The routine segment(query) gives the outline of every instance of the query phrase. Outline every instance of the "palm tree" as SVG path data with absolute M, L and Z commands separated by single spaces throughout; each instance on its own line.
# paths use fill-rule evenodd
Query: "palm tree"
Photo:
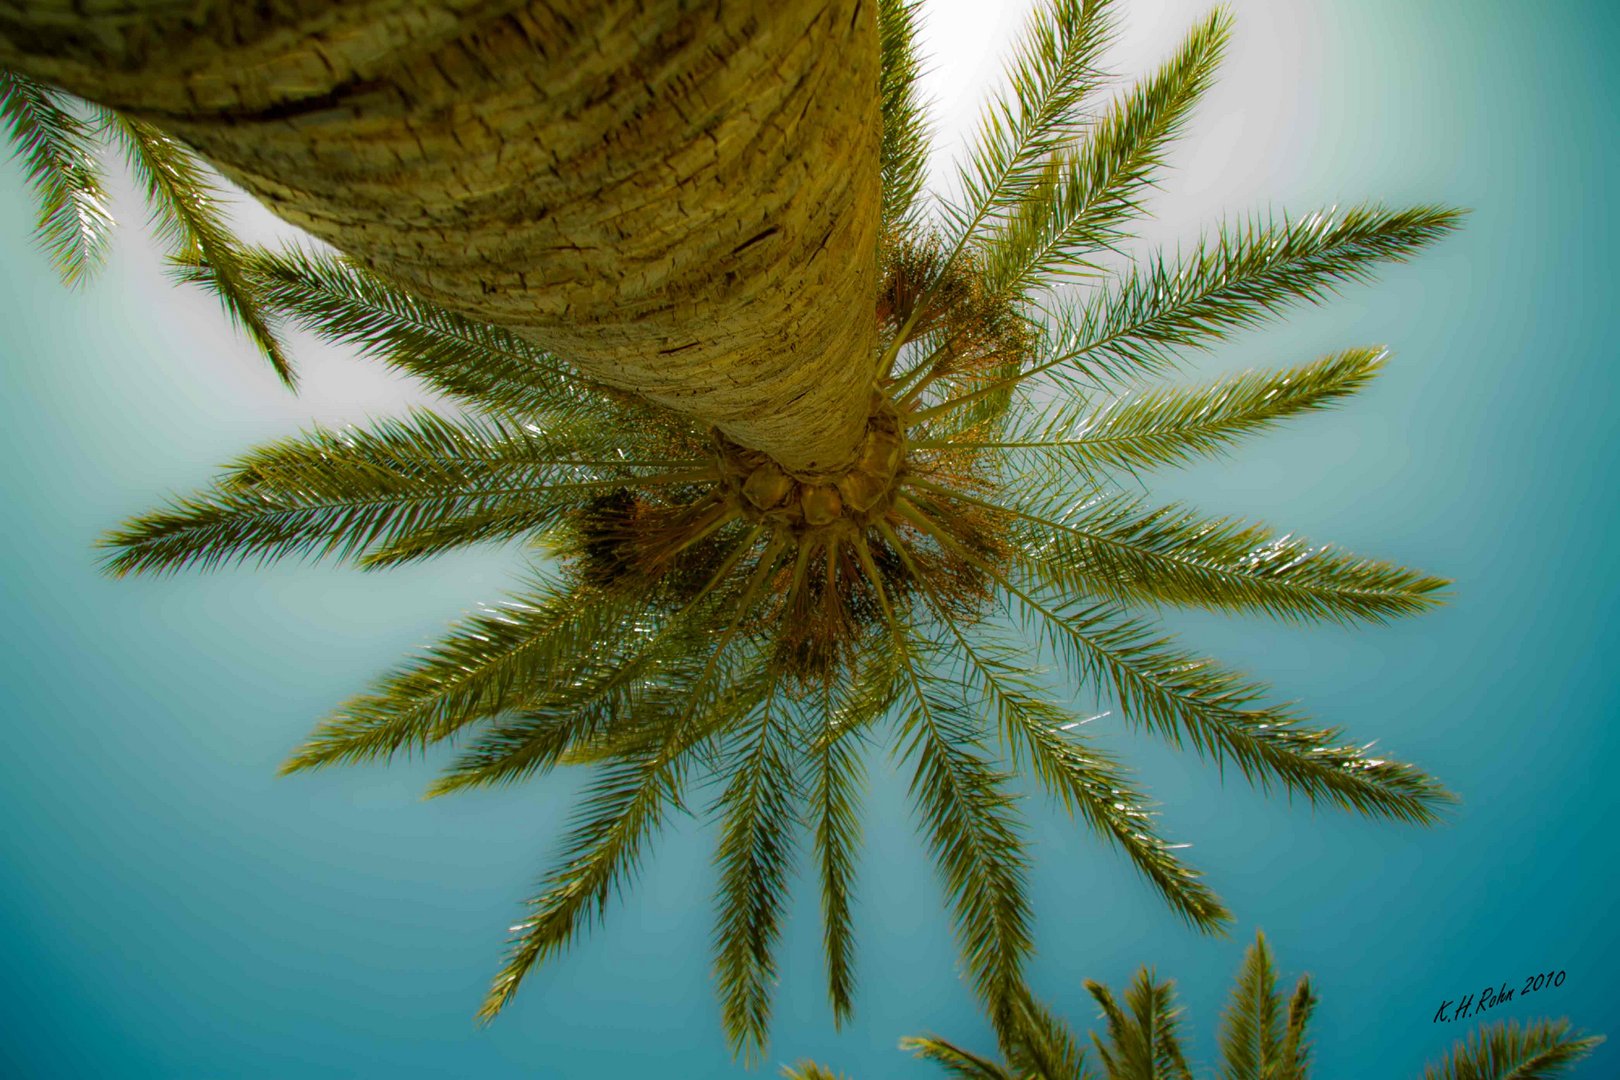
M 829 5 L 778 3 L 740 40 L 662 12 L 572 19 L 579 56 L 520 19 L 436 28 L 400 53 L 370 4 L 241 16 L 242 25 L 164 25 L 171 34 L 94 35 L 82 19 L 0 47 L 0 61 L 104 102 L 114 116 L 157 117 L 268 204 L 348 254 L 217 245 L 228 265 L 196 243 L 176 252 L 182 275 L 257 305 L 268 325 L 301 325 L 419 377 L 462 409 L 289 438 L 247 452 L 209 489 L 133 520 L 106 538 L 113 575 L 325 555 L 381 569 L 472 543 L 521 541 L 540 557 L 522 594 L 478 615 L 335 711 L 287 761 L 288 773 L 459 745 L 433 795 L 524 780 L 564 764 L 592 765 L 592 782 L 481 1011 L 492 1018 L 530 972 L 601 916 L 673 810 L 704 789 L 718 825 L 715 969 L 727 1039 L 749 1059 L 763 1050 L 789 882 L 804 831 L 819 878 L 829 998 L 839 1023 L 850 1017 L 856 980 L 852 920 L 864 742 L 882 738 L 908 769 L 923 839 L 937 862 L 969 979 L 1005 1038 L 1031 1008 L 1022 978 L 1032 934 L 1023 828 L 1010 782 L 1019 769 L 1126 855 L 1178 916 L 1205 932 L 1230 922 L 1223 904 L 1157 831 L 1147 799 L 1031 670 L 1033 652 L 1117 701 L 1123 718 L 1267 788 L 1384 819 L 1431 824 L 1451 796 L 1425 773 L 1318 727 L 1253 680 L 1181 649 L 1150 620 L 1155 608 L 1185 605 L 1299 621 L 1378 622 L 1435 605 L 1445 581 L 1252 524 L 1124 494 L 1113 477 L 1185 462 L 1355 393 L 1385 364 L 1384 349 L 1354 348 L 1295 367 L 1189 387 L 1150 384 L 1177 359 L 1411 255 L 1458 225 L 1452 209 L 1367 207 L 1223 225 L 1189 250 L 1111 272 L 1098 261 L 1126 238 L 1156 169 L 1212 79 L 1232 23 L 1222 9 L 1198 23 L 1162 68 L 1104 106 L 1097 64 L 1112 27 L 1109 0 L 1054 0 L 1027 25 L 950 196 L 926 196 L 914 4 L 890 0 L 828 22 Z M 708 157 L 659 199 L 692 222 L 637 217 L 636 191 L 672 161 L 669 100 L 710 121 Z M 579 149 L 520 197 L 500 184 L 501 128 L 491 103 L 557 126 L 509 150 L 520 165 Z M 586 97 L 616 42 L 625 84 L 668 87 L 673 100 L 613 91 L 585 140 Z M 379 19 L 374 40 L 348 26 L 319 72 L 306 63 L 321 20 Z M 259 80 L 181 47 L 211 33 L 257 57 Z M 772 112 L 750 129 L 718 92 L 751 75 Z M 800 171 L 802 150 L 832 186 L 781 198 L 779 167 Z M 658 235 L 592 246 L 615 206 Z M 501 65 L 544 42 L 548 94 Z M 763 78 L 760 56 L 804 66 L 806 89 Z M 837 73 L 800 52 L 851 35 Z M 47 161 L 41 175 L 70 192 L 80 177 Z M 711 63 L 721 37 L 740 49 L 735 65 Z M 450 129 L 468 145 L 463 159 L 443 156 Z M 319 92 L 326 68 L 360 77 Z M 740 213 L 741 176 L 760 213 Z
M 1257 934 L 1233 986 L 1220 1037 L 1219 1080 L 1308 1080 L 1311 1050 L 1305 1033 L 1317 999 L 1308 976 L 1301 976 L 1286 1004 L 1278 991 L 1276 968 L 1263 934 Z M 1145 965 L 1125 993 L 1123 1006 L 1107 986 L 1088 980 L 1084 985 L 1098 1004 L 1107 1034 L 1090 1033 L 1102 1069 L 1100 1080 L 1193 1080 L 1179 1034 L 1182 1010 L 1176 1005 L 1173 980 L 1158 981 Z M 1552 1080 L 1589 1055 L 1604 1037 L 1572 1034 L 1567 1020 L 1536 1021 L 1522 1027 L 1515 1021 L 1482 1026 L 1466 1043 L 1460 1040 L 1449 1055 L 1425 1069 L 1424 1080 Z M 938 1064 L 958 1080 L 1099 1080 L 1098 1074 L 1087 1068 L 1081 1042 L 1067 1025 L 1038 1006 L 1029 1010 L 1015 1037 L 1005 1041 L 1006 1061 L 996 1062 L 935 1036 L 902 1039 L 901 1047 Z M 810 1061 L 782 1071 L 785 1077 L 812 1080 L 832 1074 Z

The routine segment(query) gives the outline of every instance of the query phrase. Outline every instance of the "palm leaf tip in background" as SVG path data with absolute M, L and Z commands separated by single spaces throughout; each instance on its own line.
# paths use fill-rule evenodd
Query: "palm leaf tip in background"
M 809 1060 L 804 1060 L 790 1066 L 783 1066 L 779 1074 L 785 1080 L 849 1080 L 843 1074 L 835 1072 Z
M 1102 1070 L 1100 1078 L 1088 1069 L 1071 1030 L 1032 1001 L 1022 1014 L 1025 1019 L 1005 1042 L 1003 1062 L 984 1057 L 937 1036 L 902 1038 L 900 1048 L 941 1066 L 949 1075 L 967 1080 L 1192 1080 L 1193 1074 L 1185 1054 L 1173 981 L 1160 981 L 1144 966 L 1131 982 L 1122 1004 L 1107 986 L 1087 979 L 1084 986 L 1097 1004 L 1104 1029 L 1089 1036 Z M 1265 936 L 1258 932 L 1236 977 L 1219 1036 L 1219 1059 L 1211 1080 L 1309 1080 L 1312 1068 L 1306 1030 L 1317 1001 L 1309 976 L 1301 976 L 1287 1002 L 1278 994 L 1276 969 Z M 1589 1055 L 1604 1037 L 1572 1034 L 1568 1020 L 1539 1020 L 1522 1027 L 1516 1020 L 1482 1027 L 1439 1063 L 1428 1066 L 1422 1080 L 1554 1080 Z
M 1030 667 L 1031 651 L 1116 703 L 1125 724 L 1156 733 L 1255 783 L 1375 817 L 1429 824 L 1451 797 L 1433 778 L 1271 700 L 1270 689 L 1180 647 L 1149 618 L 1158 607 L 1188 606 L 1304 622 L 1375 623 L 1433 607 L 1441 579 L 1229 518 L 1126 496 L 1117 477 L 1219 454 L 1240 439 L 1348 398 L 1382 367 L 1382 349 L 1352 349 L 1279 372 L 1243 375 L 1200 388 L 1158 388 L 1144 381 L 1178 359 L 1416 253 L 1458 225 L 1451 210 L 1363 208 L 1223 226 L 1191 251 L 1099 277 L 1089 255 L 1127 240 L 1147 187 L 1208 87 L 1231 25 L 1223 10 L 1200 22 L 1166 65 L 1107 109 L 1093 108 L 1113 7 L 1104 0 L 1053 0 L 1030 21 L 948 198 L 925 195 L 914 4 L 882 2 L 883 234 L 871 405 L 851 468 L 835 475 L 794 475 L 763 453 L 573 374 L 567 362 L 512 333 L 456 314 L 337 255 L 246 248 L 210 230 L 207 195 L 177 144 L 124 120 L 114 123 L 164 211 L 184 275 L 215 287 L 245 325 L 296 325 L 423 379 L 461 411 L 308 433 L 249 451 L 210 488 L 135 519 L 105 539 L 114 575 L 327 555 L 379 569 L 479 542 L 522 542 L 551 558 L 520 600 L 484 611 L 338 709 L 285 764 L 288 772 L 460 747 L 431 794 L 510 783 L 574 764 L 593 770 L 554 867 L 543 879 L 480 1014 L 489 1019 L 511 1001 L 525 975 L 599 921 L 670 817 L 702 790 L 719 825 L 714 963 L 723 1029 L 734 1052 L 752 1061 L 763 1055 L 794 862 L 805 839 L 820 890 L 828 997 L 838 1022 L 851 1015 L 857 981 L 853 913 L 866 747 L 886 742 L 907 772 L 920 833 L 937 866 L 969 983 L 991 1015 L 1004 1049 L 1042 1067 L 1080 1057 L 1023 987 L 1034 931 L 1017 769 L 1130 861 L 1149 887 L 1192 927 L 1218 932 L 1233 916 L 1156 826 L 1152 801 Z M 1112 1006 L 1133 1058 L 1179 1070 L 1169 988 L 1146 978 Z M 1279 1035 L 1310 1012 L 1305 993 Z
M 1447 1056 L 1425 1070 L 1424 1080 L 1551 1080 L 1572 1075 L 1573 1066 L 1588 1056 L 1606 1037 L 1601 1035 L 1587 1036 L 1572 1032 L 1567 1019 L 1535 1021 L 1522 1025 L 1515 1020 L 1479 1029 L 1466 1040 L 1460 1040 Z

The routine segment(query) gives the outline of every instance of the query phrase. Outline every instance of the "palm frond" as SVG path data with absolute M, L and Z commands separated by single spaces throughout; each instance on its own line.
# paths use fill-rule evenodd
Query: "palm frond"
M 639 604 L 589 654 L 554 658 L 544 670 L 545 678 L 523 683 L 538 688 L 491 695 L 488 705 L 472 707 L 479 716 L 495 715 L 504 710 L 517 710 L 516 715 L 489 723 L 427 790 L 431 798 L 471 788 L 516 783 L 563 763 L 608 760 L 628 742 L 639 743 L 645 739 L 625 739 L 626 729 L 652 729 L 666 716 L 677 714 L 685 697 L 683 687 L 696 678 L 702 665 L 698 630 L 679 617 L 654 625 Z M 536 661 L 525 656 L 512 661 L 509 670 L 493 665 L 490 677 L 516 679 Z M 413 706 L 408 699 L 396 714 L 396 725 Z M 375 735 L 364 727 L 356 733 L 361 740 Z
M 957 624 L 948 607 L 928 593 L 935 616 L 950 638 L 938 644 L 940 655 L 951 655 L 949 645 L 955 645 L 954 667 L 960 667 L 963 685 L 976 683 L 1014 756 L 1025 761 L 1038 780 L 1071 814 L 1079 813 L 1100 835 L 1119 846 L 1136 867 L 1180 916 L 1204 931 L 1217 931 L 1232 917 L 1195 871 L 1179 861 L 1172 846 L 1155 834 L 1145 800 L 1130 788 L 1126 772 L 1105 754 L 1081 741 L 1072 733 L 1079 721 L 1042 697 L 1027 673 L 1027 660 L 1015 646 L 999 640 L 987 626 L 974 627 L 974 635 L 982 644 L 975 645 Z M 889 544 L 904 554 L 904 545 L 889 532 Z
M 615 660 L 623 673 L 645 674 L 657 701 L 673 696 L 691 710 L 697 707 L 699 692 L 709 685 L 733 637 L 742 630 L 744 621 L 757 614 L 751 609 L 781 553 L 782 543 L 775 537 L 761 549 L 758 542 L 766 530 L 757 525 L 740 536 L 723 540 L 716 565 L 704 583 L 692 591 L 685 585 L 666 598 L 660 590 L 631 589 L 661 610 L 679 604 L 677 611 L 652 625 L 643 624 L 644 639 L 628 660 Z M 667 712 L 643 707 L 636 712 L 615 714 L 609 727 L 591 741 L 570 747 L 559 760 L 568 765 L 599 764 L 637 755 L 665 739 L 670 723 Z M 733 574 L 745 558 L 757 553 L 756 564 L 744 583 Z M 705 745 L 706 765 L 715 771 L 714 744 Z M 721 625 L 718 645 L 713 643 L 715 625 Z M 763 668 L 775 678 L 781 675 L 775 668 Z
M 1094 1080 L 1085 1063 L 1085 1048 L 1070 1026 L 1031 996 L 1026 995 L 1019 1012 L 1016 1037 L 1012 1041 L 1007 1062 L 1019 1076 L 1055 1080 Z
M 828 1068 L 810 1060 L 802 1060 L 791 1066 L 784 1065 L 779 1075 L 785 1080 L 849 1080 L 843 1074 L 837 1073 Z
M 786 906 L 800 797 L 796 787 L 790 725 L 786 704 L 771 693 L 752 721 L 737 732 L 744 749 L 728 761 L 729 780 L 715 807 L 723 822 L 716 853 L 719 883 L 714 941 L 716 976 L 721 1006 L 722 1023 L 733 1052 L 753 1065 L 767 1044 L 771 1002 L 777 971 L 773 954 Z
M 1157 982 L 1150 969 L 1143 967 L 1127 989 L 1125 1008 L 1121 1007 L 1107 987 L 1090 979 L 1083 984 L 1098 1004 L 1106 1021 L 1107 1041 L 1093 1032 L 1092 1039 L 1110 1080 L 1192 1080 L 1180 1045 L 1179 1028 L 1181 1010 L 1175 1004 L 1173 982 Z
M 1465 1042 L 1459 1041 L 1443 1060 L 1426 1068 L 1423 1080 L 1551 1080 L 1568 1075 L 1575 1064 L 1584 1059 L 1604 1040 L 1604 1036 L 1585 1036 L 1571 1032 L 1568 1019 L 1540 1020 L 1521 1026 L 1516 1020 L 1482 1027 Z
M 737 659 L 726 654 L 732 635 L 726 632 L 714 646 L 701 676 L 687 687 L 684 703 L 653 726 L 661 734 L 604 763 L 575 815 L 559 861 L 529 905 L 531 914 L 514 927 L 508 960 L 496 977 L 478 1015 L 489 1021 L 511 1000 L 524 976 L 537 964 L 563 950 L 593 920 L 602 918 L 611 895 L 634 875 L 642 851 L 672 806 L 679 804 L 693 749 L 743 723 L 768 695 L 775 679 L 765 668 L 756 649 Z M 759 574 L 734 609 L 746 610 Z M 774 554 L 761 557 L 760 567 L 775 563 Z
M 283 772 L 380 759 L 428 746 L 477 721 L 523 708 L 548 690 L 566 696 L 601 640 L 641 641 L 646 631 L 638 631 L 638 620 L 648 605 L 647 598 L 575 586 L 567 589 L 541 579 L 527 595 L 462 621 L 446 638 L 374 684 L 371 690 L 350 700 L 326 719 L 284 765 Z
M 342 258 L 297 247 L 286 250 L 251 249 L 242 257 L 266 305 L 291 322 L 331 342 L 346 345 L 426 382 L 431 387 L 474 409 L 533 420 L 563 422 L 591 419 L 600 425 L 628 432 L 653 429 L 667 445 L 678 426 L 664 413 L 596 389 L 556 357 L 508 331 L 452 313 Z
M 633 755 L 662 739 L 670 716 L 698 698 L 684 690 L 706 684 L 712 665 L 703 619 L 735 599 L 720 588 L 737 564 L 755 548 L 760 529 L 735 540 L 707 582 L 672 613 L 659 618 L 657 590 L 598 588 L 578 583 L 566 591 L 542 580 L 534 597 L 467 620 L 444 641 L 406 667 L 390 674 L 331 716 L 283 767 L 285 773 L 341 761 L 367 760 L 442 739 L 476 721 L 520 709 L 526 715 L 488 731 L 430 790 L 430 795 L 515 778 L 586 752 L 586 761 Z
M 12 71 L 0 69 L 0 120 L 37 199 L 36 237 L 63 282 L 71 287 L 82 283 L 105 263 L 113 224 L 93 127 L 75 115 L 73 100 L 62 92 Z
M 856 854 L 862 840 L 858 803 L 865 776 L 858 745 L 859 735 L 887 711 L 895 695 L 899 658 L 890 650 L 881 650 L 864 664 L 849 687 L 825 686 L 823 699 L 822 730 L 806 749 L 811 772 L 810 807 L 815 858 L 818 869 L 829 999 L 836 1026 L 847 1022 L 853 1013 L 854 977 L 854 938 L 852 901 Z
M 1459 226 L 1463 212 L 1443 207 L 1422 206 L 1396 211 L 1365 205 L 1342 211 L 1331 210 L 1277 222 L 1263 218 L 1222 227 L 1187 256 L 1171 259 L 1159 254 L 1131 271 L 1085 305 L 1074 320 L 1059 324 L 1064 345 L 1044 367 L 1073 362 L 1089 372 L 1117 375 L 1161 370 L 1177 348 L 1209 346 L 1235 331 L 1256 326 L 1294 302 L 1324 300 L 1343 284 L 1369 281 L 1377 263 L 1406 260 Z
M 986 287 L 994 294 L 1024 295 L 1049 286 L 1066 270 L 1094 270 L 1085 257 L 1100 250 L 1113 248 L 1123 237 L 1122 225 L 1139 211 L 1139 200 L 1155 171 L 1163 165 L 1165 148 L 1180 133 L 1194 105 L 1209 88 L 1232 28 L 1231 14 L 1220 7 L 1193 28 L 1175 55 L 1088 129 L 1082 147 L 1057 151 L 1048 161 L 1045 172 L 978 251 Z
M 1013 800 L 1004 790 L 1005 778 L 972 750 L 971 717 L 959 711 L 954 702 L 918 681 L 912 710 L 902 720 L 910 730 L 905 754 L 915 762 L 910 791 L 916 802 L 954 910 L 960 947 L 979 995 L 999 1025 L 1005 1000 L 1022 979 L 1022 965 L 1031 947 L 1029 904 L 1025 889 L 1026 866 L 1022 830 L 1012 810 Z
M 906 1037 L 900 1041 L 900 1049 L 913 1051 L 916 1057 L 941 1065 L 950 1075 L 971 1080 L 1095 1080 L 1085 1065 L 1084 1050 L 1069 1026 L 1024 992 L 1020 995 L 1003 1036 L 1007 1063 L 997 1063 L 938 1036 Z
M 1109 1080 L 1137 1080 L 1130 1071 L 1129 1055 L 1136 1041 L 1129 1021 L 1107 985 L 1091 980 L 1085 980 L 1083 985 L 1097 1003 L 1105 1025 L 1107 1040 L 1092 1031 L 1090 1036 Z
M 1277 975 L 1270 951 L 1263 934 L 1257 933 L 1255 942 L 1248 948 L 1225 1013 L 1220 1039 L 1222 1058 L 1221 1080 L 1272 1080 L 1284 1066 L 1282 1041 L 1284 1019 L 1282 1002 L 1276 986 Z
M 1366 386 L 1387 360 L 1388 351 L 1380 348 L 1353 348 L 1304 365 L 1272 372 L 1249 371 L 1202 387 L 1157 387 L 1115 395 L 1096 408 L 1084 397 L 1040 414 L 999 441 L 976 441 L 970 438 L 914 441 L 913 445 L 925 448 L 950 446 L 965 450 L 1008 450 L 1030 455 L 1058 455 L 1084 474 L 1112 469 L 1135 471 L 1218 454 L 1245 436 L 1271 427 L 1283 420 L 1335 404 Z
M 1023 984 L 1022 966 L 1031 948 L 1029 903 L 1025 884 L 1026 868 L 1022 832 L 1002 777 L 978 753 L 978 725 L 943 680 L 916 654 L 925 643 L 913 637 L 895 609 L 863 536 L 855 544 L 866 577 L 879 600 L 902 671 L 902 685 L 910 700 L 901 704 L 901 754 L 915 765 L 909 792 L 920 816 L 954 911 L 959 947 L 975 987 L 1001 1037 L 1011 1035 L 1014 1009 Z
M 1018 534 L 1032 571 L 1045 586 L 1074 594 L 1088 593 L 1122 603 L 1145 602 L 1239 612 L 1257 612 L 1292 621 L 1378 622 L 1423 612 L 1439 603 L 1448 581 L 1383 561 L 1358 556 L 1290 534 L 1278 535 L 1265 526 L 1222 518 L 1211 519 L 1179 506 L 1152 507 L 1133 496 L 1121 495 L 1096 500 L 1075 509 L 1071 520 L 1056 521 L 1030 514 Z
M 1437 782 L 1413 766 L 1369 753 L 1370 748 L 1342 744 L 1340 730 L 1308 728 L 1303 718 L 1283 706 L 1258 704 L 1267 689 L 1202 658 L 1179 651 L 1165 635 L 1104 605 L 1075 606 L 1062 616 L 1052 632 L 1072 646 L 1068 654 L 1096 681 L 1113 689 L 1126 718 L 1153 728 L 1179 746 L 1184 739 L 1219 765 L 1232 760 L 1250 783 L 1265 791 L 1276 783 L 1314 803 L 1332 804 L 1368 815 L 1426 824 L 1437 822 L 1439 810 L 1453 799 Z
M 1006 67 L 1007 87 L 987 104 L 959 171 L 960 201 L 950 200 L 944 203 L 953 254 L 975 238 L 982 228 L 1018 205 L 1027 191 L 1041 180 L 1047 160 L 1072 140 L 1082 126 L 1081 104 L 1099 77 L 1098 63 L 1111 34 L 1110 0 L 1050 0 L 1033 11 Z
M 1090 380 L 1129 380 L 1167 368 L 1180 348 L 1207 347 L 1238 330 L 1254 327 L 1296 301 L 1321 301 L 1345 283 L 1369 279 L 1377 262 L 1405 260 L 1459 226 L 1463 211 L 1422 205 L 1399 212 L 1368 206 L 1318 213 L 1279 223 L 1262 218 L 1220 228 L 1212 240 L 1203 241 L 1186 257 L 1153 256 L 1102 289 L 1078 311 L 1063 308 L 1053 311 L 1034 362 L 1016 373 L 910 415 L 906 421 L 914 427 L 1043 373 L 1078 375 Z
M 881 63 L 881 112 L 883 129 L 880 156 L 882 179 L 882 223 L 884 234 L 906 228 L 916 213 L 927 170 L 927 130 L 919 83 L 921 64 L 917 51 L 918 22 L 921 10 L 920 0 L 879 0 L 878 10 Z
M 1283 706 L 1258 704 L 1267 689 L 1205 659 L 1179 651 L 1167 637 L 1105 605 L 1087 605 L 1056 615 L 1052 633 L 1069 646 L 1068 655 L 1089 676 L 1114 691 L 1126 718 L 1154 729 L 1178 746 L 1186 739 L 1201 754 L 1219 764 L 1232 760 L 1250 783 L 1265 791 L 1275 783 L 1316 803 L 1332 804 L 1366 814 L 1428 825 L 1439 820 L 1438 810 L 1453 799 L 1436 781 L 1412 766 L 1368 753 L 1370 748 L 1341 744 L 1342 731 L 1307 727 L 1303 718 Z
M 296 388 L 296 376 L 268 313 L 247 272 L 241 248 L 221 214 L 222 196 L 201 159 L 183 143 L 142 120 L 105 108 L 99 110 L 102 129 L 123 149 L 127 163 L 144 190 L 156 234 L 172 246 L 171 259 L 185 281 L 200 284 L 215 294 L 232 322 L 243 331 L 289 389 Z
M 1436 781 L 1414 767 L 1385 758 L 1370 757 L 1367 747 L 1335 745 L 1343 735 L 1336 729 L 1312 729 L 1286 707 L 1258 704 L 1267 690 L 1202 658 L 1183 653 L 1165 636 L 1107 603 L 1054 597 L 1046 600 L 1019 586 L 993 566 L 978 563 L 1026 612 L 1045 641 L 1072 665 L 1076 676 L 1113 691 L 1127 720 L 1155 729 L 1179 747 L 1184 739 L 1217 764 L 1234 761 L 1247 780 L 1264 791 L 1275 783 L 1316 803 L 1329 803 L 1366 814 L 1425 824 L 1438 821 L 1438 808 L 1453 799 Z M 929 520 L 903 499 L 895 508 L 912 523 L 939 536 Z
M 1147 1043 L 1152 1049 L 1156 1075 L 1169 1080 L 1193 1080 L 1181 1046 L 1180 1027 L 1183 1011 L 1175 1002 L 1173 981 L 1155 982 L 1150 971 L 1142 971 L 1127 992 L 1127 1003 L 1132 1010 L 1138 1029 L 1148 1035 Z
M 913 1036 L 900 1039 L 900 1049 L 911 1051 L 917 1058 L 933 1062 L 943 1067 L 948 1074 L 961 1080 L 1024 1080 L 1020 1076 L 999 1064 L 937 1036 Z
M 638 458 L 615 458 L 617 436 L 590 425 L 550 428 L 495 419 L 448 419 L 420 409 L 405 419 L 382 421 L 370 428 L 318 429 L 260 447 L 237 460 L 212 488 L 130 521 L 100 542 L 113 552 L 105 565 L 112 575 L 213 567 L 230 562 L 333 555 L 383 565 L 477 541 L 508 538 L 538 530 L 599 494 L 624 488 L 689 484 L 713 475 L 711 465 L 686 461 L 678 472 L 637 473 Z
M 633 875 L 644 847 L 661 826 L 670 806 L 680 799 L 686 756 L 693 747 L 685 730 L 658 750 L 606 764 L 587 790 L 575 815 L 557 866 L 543 882 L 541 893 L 529 901 L 530 915 L 515 926 L 508 956 L 478 1013 L 482 1020 L 489 1021 L 513 998 L 524 976 L 538 964 L 561 952 L 584 927 L 604 916 L 609 897 Z
M 1290 1001 L 1279 1059 L 1279 1065 L 1274 1080 L 1307 1080 L 1310 1063 L 1310 1047 L 1305 1037 L 1308 1024 L 1317 1002 L 1309 976 L 1301 975 Z

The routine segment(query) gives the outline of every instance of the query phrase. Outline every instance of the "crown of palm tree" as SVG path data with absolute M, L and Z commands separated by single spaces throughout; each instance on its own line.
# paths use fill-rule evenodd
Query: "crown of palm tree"
M 997 1062 L 936 1036 L 908 1037 L 899 1044 L 962 1080 L 1193 1080 L 1181 1039 L 1182 1009 L 1176 1004 L 1173 980 L 1159 981 L 1145 965 L 1125 992 L 1123 1005 L 1106 985 L 1089 980 L 1084 984 L 1098 1005 L 1106 1034 L 1089 1034 L 1102 1068 L 1101 1076 L 1087 1067 L 1085 1047 L 1067 1024 L 1035 1003 L 1025 1007 L 1013 1034 L 1003 1038 L 1005 1061 Z M 1256 934 L 1234 984 L 1220 1034 L 1218 1080 L 1308 1080 L 1311 1064 L 1307 1028 L 1317 1000 L 1308 976 L 1302 976 L 1286 1003 L 1278 991 L 1276 966 L 1263 934 Z M 1521 1027 L 1516 1020 L 1484 1026 L 1424 1072 L 1424 1080 L 1557 1080 L 1605 1039 L 1571 1032 L 1568 1020 L 1538 1020 Z M 843 1080 L 825 1067 L 809 1061 L 781 1070 L 786 1080 Z
M 481 1012 L 493 1017 L 531 969 L 601 916 L 665 821 L 711 775 L 718 826 L 715 961 L 725 1031 L 734 1049 L 751 1057 L 763 1049 L 776 970 L 775 951 L 803 829 L 819 877 L 829 997 L 838 1022 L 850 1016 L 856 982 L 852 919 L 864 742 L 882 739 L 908 768 L 922 835 L 939 868 L 969 978 L 1001 1031 L 1028 1007 L 1021 971 L 1032 946 L 1024 832 L 1010 783 L 1020 769 L 1126 856 L 1181 918 L 1207 932 L 1229 922 L 1222 903 L 1156 830 L 1148 800 L 1031 669 L 1036 657 L 1117 700 L 1123 720 L 1238 770 L 1253 784 L 1377 817 L 1428 824 L 1450 797 L 1430 776 L 1317 726 L 1255 681 L 1182 649 L 1150 620 L 1154 608 L 1185 605 L 1296 621 L 1377 622 L 1433 606 L 1443 580 L 1248 523 L 1127 495 L 1113 479 L 1218 453 L 1243 436 L 1334 403 L 1363 387 L 1386 360 L 1382 348 L 1354 348 L 1298 366 L 1189 388 L 1152 384 L 1184 350 L 1203 348 L 1419 250 L 1458 225 L 1456 210 L 1366 207 L 1224 224 L 1187 251 L 1107 272 L 1096 261 L 1126 238 L 1163 156 L 1211 81 L 1231 25 L 1224 10 L 1205 18 L 1161 69 L 1103 106 L 1098 62 L 1112 28 L 1109 0 L 1055 0 L 1028 23 L 949 197 L 924 195 L 926 135 L 917 86 L 916 4 L 882 2 L 882 349 L 871 359 L 872 409 L 854 466 L 833 474 L 790 474 L 765 455 L 581 377 L 566 362 L 507 332 L 451 313 L 336 255 L 243 248 L 216 220 L 202 167 L 178 141 L 104 109 L 99 129 L 122 142 L 172 240 L 179 276 L 214 289 L 290 383 L 275 327 L 296 324 L 419 377 L 462 409 L 292 437 L 249 451 L 207 490 L 130 521 L 105 539 L 114 575 L 326 554 L 378 569 L 477 542 L 521 540 L 543 555 L 522 595 L 473 617 L 328 717 L 285 765 L 286 772 L 388 758 L 447 742 L 460 749 L 431 793 L 518 782 L 564 764 L 594 765 L 591 782 Z M 94 266 L 106 239 L 90 129 L 58 92 L 11 74 L 0 87 L 0 106 L 42 198 L 41 236 L 69 281 Z

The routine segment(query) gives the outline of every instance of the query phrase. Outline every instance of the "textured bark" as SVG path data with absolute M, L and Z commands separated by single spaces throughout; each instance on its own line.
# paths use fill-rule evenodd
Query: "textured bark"
M 879 183 L 878 51 L 873 0 L 551 0 L 537 4 L 497 0 L 283 0 L 260 4 L 148 0 L 14 0 L 0 3 L 0 63 L 147 120 L 187 140 L 275 213 L 438 303 L 523 334 L 608 384 L 628 388 L 703 422 L 807 475 L 843 466 L 862 435 L 873 371 Z

